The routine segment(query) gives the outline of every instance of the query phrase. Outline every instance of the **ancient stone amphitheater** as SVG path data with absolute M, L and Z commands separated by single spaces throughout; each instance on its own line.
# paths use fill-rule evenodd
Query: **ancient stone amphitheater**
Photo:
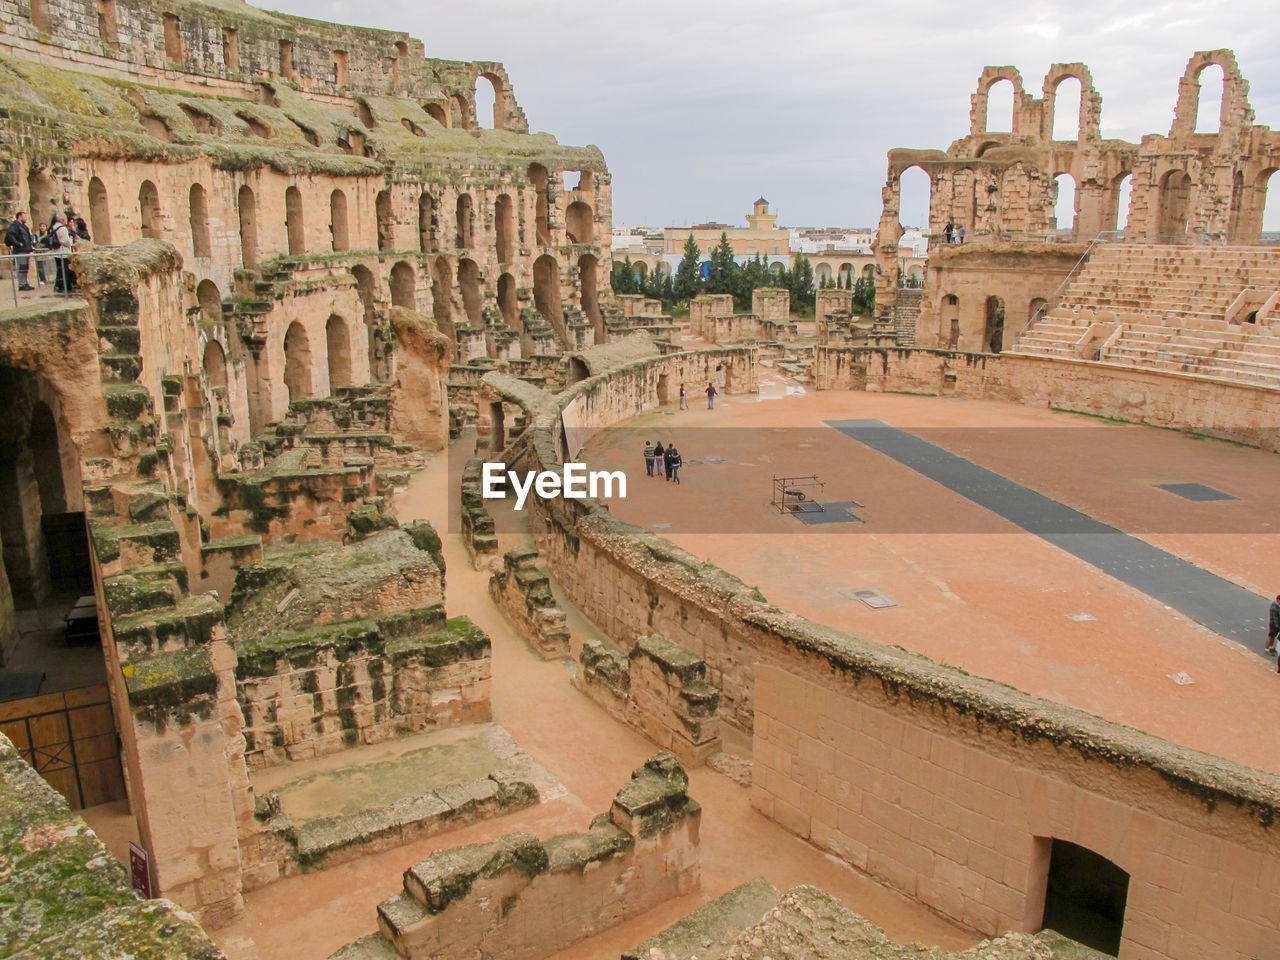
M 907 391 L 1054 406 L 1280 449 L 1280 253 L 1259 243 L 1266 179 L 1280 164 L 1280 139 L 1254 123 L 1243 78 L 1225 50 L 1191 58 L 1171 134 L 1132 144 L 1098 139 L 1099 97 L 1081 64 L 1055 66 L 1036 100 L 1011 68 L 988 68 L 973 99 L 973 133 L 946 151 L 892 151 L 877 257 L 877 315 L 859 325 L 844 291 L 821 291 L 814 330 L 791 319 L 784 291 L 759 290 L 752 314 L 707 296 L 679 323 L 652 301 L 610 293 L 611 179 L 601 152 L 532 132 L 501 63 L 433 60 L 411 36 L 268 13 L 235 0 L 6 0 L 0 46 L 0 213 L 82 216 L 92 239 L 38 259 L 52 281 L 58 255 L 79 278 L 78 291 L 21 290 L 10 260 L 0 312 L 0 540 L 0 957 L 471 958 L 945 957 L 1041 960 L 1106 955 L 1046 928 L 1055 883 L 1122 903 L 1097 944 L 1124 958 L 1276 957 L 1278 777 L 818 624 L 766 602 L 760 591 L 593 501 L 535 497 L 517 529 L 508 506 L 482 498 L 479 462 L 558 472 L 594 431 L 674 404 L 676 384 L 716 383 L 730 397 L 757 392 L 763 368 L 827 390 Z M 913 165 L 931 175 L 931 233 L 953 218 L 969 224 L 967 244 L 932 250 L 923 291 L 897 286 L 898 177 Z M 1193 132 L 1199 73 L 1212 62 L 1228 77 L 1219 134 Z M 1070 75 L 1083 86 L 1079 141 L 1051 140 L 1053 92 Z M 986 90 L 1003 79 L 1017 85 L 1013 133 L 986 133 Z M 1073 231 L 1053 224 L 1054 176 L 1069 170 L 1080 184 Z M 1119 183 L 1131 175 L 1133 200 L 1123 239 L 1114 234 Z M 477 117 L 476 85 L 493 88 L 493 116 Z M 73 633 L 96 619 L 98 641 L 72 650 Z

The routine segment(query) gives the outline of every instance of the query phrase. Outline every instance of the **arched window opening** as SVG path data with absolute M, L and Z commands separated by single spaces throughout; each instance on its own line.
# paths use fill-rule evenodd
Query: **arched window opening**
M 438 198 L 425 191 L 420 194 L 418 206 L 418 228 L 421 253 L 436 252 L 439 248 Z
M 394 231 L 393 214 L 391 194 L 389 190 L 382 190 L 376 195 L 375 206 L 377 223 L 378 247 L 379 251 L 388 251 L 393 249 L 394 243 Z
M 371 130 L 375 128 L 378 124 L 367 103 L 363 99 L 356 101 L 355 110 L 357 118 L 367 129 Z
M 493 129 L 501 129 L 502 124 L 499 108 L 498 84 L 486 74 L 477 78 L 474 90 L 476 125 L 482 128 L 489 127 Z
M 332 248 L 335 253 L 349 250 L 347 198 L 342 190 L 336 189 L 331 192 L 330 205 L 330 224 L 332 239 Z
M 1044 298 L 1033 298 L 1030 302 L 1029 306 L 1028 319 L 1029 323 L 1037 320 L 1038 315 L 1042 312 L 1047 305 L 1047 300 Z
M 904 230 L 913 227 L 927 231 L 929 227 L 929 215 L 932 183 L 929 174 L 919 166 L 912 166 L 900 174 L 899 181 L 899 224 Z
M 593 209 L 586 203 L 582 201 L 575 201 L 569 205 L 566 214 L 566 229 L 570 243 L 589 244 L 594 242 Z
M 463 193 L 457 198 L 456 211 L 457 228 L 456 233 L 456 244 L 458 249 L 463 250 L 469 249 L 473 242 L 473 213 L 472 200 L 469 194 Z
M 40 503 L 40 512 L 46 516 L 67 513 L 67 493 L 63 473 L 62 454 L 57 423 L 52 411 L 46 402 L 37 400 L 31 410 L 30 425 L 26 445 L 31 451 L 33 460 L 32 469 L 37 485 Z
M 1189 174 L 1181 170 L 1168 171 L 1162 179 L 1159 192 L 1160 208 L 1159 235 L 1162 240 L 1171 241 L 1185 236 L 1188 223 L 1192 182 Z
M 523 332 L 523 325 L 520 320 L 515 280 L 510 273 L 504 273 L 499 277 L 497 287 L 498 303 L 499 309 L 507 325 L 518 332 Z
M 1126 230 L 1128 226 L 1132 195 L 1132 174 L 1124 173 L 1114 181 L 1111 190 L 1112 214 L 1110 218 L 1111 228 L 1120 231 Z
M 1246 209 L 1248 205 L 1247 201 L 1243 171 L 1237 170 L 1233 176 L 1232 188 L 1228 216 L 1228 237 L 1234 239 L 1242 239 L 1247 231 L 1245 224 Z
M 985 128 L 986 132 L 1012 132 L 1015 104 L 1015 90 L 1013 82 L 1007 79 L 996 80 L 988 89 L 987 108 Z
M 546 167 L 536 163 L 530 165 L 528 169 L 528 178 L 535 188 L 536 198 L 535 214 L 536 232 L 536 241 L 538 246 L 549 246 L 551 242 L 548 187 L 549 175 Z
M 303 203 L 300 191 L 296 186 L 290 186 L 285 191 L 286 223 L 289 255 L 301 255 L 305 253 L 305 237 Z
M 220 388 L 225 390 L 227 383 L 227 367 L 225 351 L 217 340 L 209 340 L 206 345 L 203 356 L 203 370 L 209 387 L 216 389 Z
M 234 28 L 222 28 L 222 44 L 223 62 L 226 70 L 230 73 L 238 72 L 240 68 L 238 30 Z
M 97 0 L 97 16 L 100 41 L 114 52 L 118 47 L 118 37 L 116 7 L 115 0 Z
M 960 335 L 960 302 L 957 295 L 951 294 L 944 297 L 940 308 L 941 334 L 945 341 L 949 350 L 958 350 Z
M 1200 85 L 1195 128 L 1195 133 L 1215 134 L 1220 131 L 1221 116 L 1225 89 L 1225 76 L 1223 68 L 1217 64 L 1210 64 L 1202 69 L 1197 79 Z
M 31 215 L 33 221 L 29 226 L 34 230 L 40 221 L 50 221 L 54 213 L 58 212 L 59 189 L 53 179 L 37 168 L 32 168 L 28 175 L 27 181 Z
M 300 399 L 313 396 L 313 390 L 311 370 L 311 357 L 309 341 L 305 330 L 301 324 L 295 321 L 287 329 L 284 342 L 285 367 L 284 378 L 290 402 Z
M 1266 171 L 1258 178 L 1256 192 L 1258 193 L 1257 202 L 1261 209 L 1260 223 L 1262 233 L 1275 235 L 1280 232 L 1280 200 L 1275 198 L 1276 191 L 1271 188 L 1280 184 L 1280 180 L 1276 180 L 1276 170 Z M 1269 238 L 1273 243 L 1277 238 L 1273 236 Z
M 88 191 L 90 214 L 90 223 L 94 242 L 100 245 L 111 245 L 111 224 L 109 212 L 109 203 L 106 189 L 102 180 L 95 176 L 89 180 Z
M 349 83 L 349 52 L 342 50 L 333 50 L 334 72 L 334 82 L 336 87 L 346 87 Z
M 212 280 L 206 279 L 197 284 L 196 295 L 200 308 L 202 321 L 212 323 L 221 323 L 223 319 L 222 300 L 218 287 Z
M 160 222 L 161 216 L 159 195 L 156 187 L 150 180 L 145 180 L 140 184 L 139 195 L 139 204 L 141 228 L 141 233 L 144 238 L 163 240 Z
M 446 257 L 438 257 L 433 265 L 432 272 L 432 287 L 433 315 L 441 332 L 450 338 L 456 340 L 452 319 L 452 270 Z
M 189 225 L 194 256 L 198 258 L 211 258 L 211 246 L 209 230 L 207 202 L 205 190 L 199 183 L 191 185 L 189 193 Z M 147 236 L 146 215 L 144 210 L 144 219 L 143 234 Z
M 363 313 L 363 319 L 366 324 L 372 325 L 375 320 L 375 281 L 372 271 L 361 263 L 352 267 L 352 273 L 357 285 L 357 293 L 362 305 Z
M 475 327 L 483 327 L 482 311 L 481 276 L 478 265 L 472 260 L 465 258 L 459 261 L 458 272 L 458 280 L 464 308 L 468 321 Z
M 296 75 L 294 64 L 294 49 L 292 40 L 282 39 L 279 42 L 279 75 L 288 79 L 293 79 Z
M 983 350 L 990 353 L 1000 353 L 1003 349 L 1005 314 L 1005 306 L 1003 300 L 997 296 L 991 296 L 987 298 L 985 312 L 985 326 L 983 344 Z
M 463 129 L 472 129 L 474 125 L 468 100 L 460 94 L 456 94 L 451 98 L 452 102 L 451 112 L 454 126 Z
M 534 266 L 534 294 L 535 304 L 542 317 L 563 340 L 566 336 L 560 288 L 560 275 L 559 266 L 555 258 L 549 255 L 543 255 L 536 260 Z
M 239 217 L 242 263 L 247 268 L 256 268 L 258 257 L 258 239 L 257 232 L 256 199 L 252 189 L 246 185 L 242 185 L 238 192 L 237 204 Z
M 644 281 L 647 275 L 647 265 L 642 261 L 637 261 L 632 264 L 634 274 L 638 281 Z
M 604 319 L 599 307 L 599 274 L 597 258 L 589 253 L 579 257 L 578 265 L 579 279 L 581 287 L 581 307 L 588 320 L 593 324 L 597 343 L 603 343 L 605 335 Z
M 514 258 L 517 228 L 514 204 L 511 197 L 506 194 L 502 194 L 497 197 L 495 208 L 496 249 L 498 262 L 503 263 L 509 262 Z
M 1055 89 L 1052 140 L 1077 142 L 1080 138 L 1080 117 L 1082 102 L 1082 83 L 1077 77 L 1066 77 L 1058 83 Z
M 1128 873 L 1108 859 L 1084 847 L 1059 839 L 1042 838 L 1035 842 L 1049 854 L 1039 862 L 1047 861 L 1047 877 L 1042 928 L 1052 929 L 1069 938 L 1108 955 L 1117 956 L 1120 950 L 1130 877 Z
M 409 309 L 416 309 L 416 278 L 412 267 L 407 261 L 399 261 L 392 268 L 390 279 L 390 288 L 392 305 Z
M 825 263 L 819 263 L 814 271 L 814 283 L 817 288 L 825 288 L 831 285 L 833 273 L 829 264 Z
M 1055 182 L 1057 197 L 1055 205 L 1055 212 L 1056 230 L 1059 235 L 1074 235 L 1076 216 L 1076 187 L 1074 179 L 1070 174 L 1062 173 L 1055 177 Z
M 340 388 L 353 385 L 350 335 L 348 326 L 344 318 L 337 314 L 332 314 L 326 324 L 326 340 L 328 357 L 329 391 L 332 396 Z

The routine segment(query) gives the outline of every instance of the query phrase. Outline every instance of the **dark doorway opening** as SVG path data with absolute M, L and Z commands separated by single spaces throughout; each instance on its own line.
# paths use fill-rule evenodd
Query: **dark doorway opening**
M 1130 875 L 1108 859 L 1086 848 L 1063 840 L 1052 839 L 1045 905 L 1042 926 L 1056 931 L 1085 945 L 1113 956 L 1119 955 Z

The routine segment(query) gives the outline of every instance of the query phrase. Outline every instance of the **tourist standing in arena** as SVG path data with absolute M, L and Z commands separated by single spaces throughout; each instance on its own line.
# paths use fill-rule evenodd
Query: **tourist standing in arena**
M 1280 595 L 1270 604 L 1267 639 L 1265 648 L 1267 653 L 1275 653 L 1277 640 L 1280 635 Z
M 646 440 L 643 450 L 643 454 L 645 461 L 647 475 L 652 477 L 654 473 L 655 447 L 651 442 Z
M 708 399 L 708 410 L 714 410 L 714 399 L 717 395 L 717 391 L 714 385 L 709 382 L 705 392 Z
M 655 449 L 655 458 L 654 462 L 656 472 L 658 476 L 665 476 L 665 471 L 664 461 L 665 455 L 665 450 L 660 440 Z

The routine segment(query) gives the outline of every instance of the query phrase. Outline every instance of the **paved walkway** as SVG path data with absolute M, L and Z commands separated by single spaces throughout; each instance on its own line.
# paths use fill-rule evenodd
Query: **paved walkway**
M 947 451 L 912 434 L 876 419 L 828 420 L 827 425 L 910 468 L 1181 613 L 1200 624 L 1263 655 L 1258 640 L 1268 614 L 1269 600 L 1139 539 Z

